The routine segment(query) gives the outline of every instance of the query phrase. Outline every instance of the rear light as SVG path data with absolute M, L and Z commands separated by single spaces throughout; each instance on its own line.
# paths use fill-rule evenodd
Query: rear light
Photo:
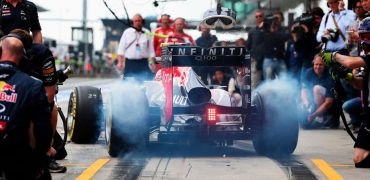
M 217 109 L 214 107 L 210 107 L 206 109 L 206 114 L 207 122 L 210 123 L 215 123 L 217 120 Z

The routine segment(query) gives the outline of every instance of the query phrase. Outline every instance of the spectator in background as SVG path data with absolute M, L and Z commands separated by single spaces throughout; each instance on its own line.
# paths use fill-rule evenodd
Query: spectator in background
M 248 33 L 248 39 L 246 44 L 246 48 L 249 52 L 250 50 L 251 58 L 251 81 L 252 90 L 254 90 L 260 82 L 262 78 L 262 68 L 263 60 L 264 44 L 266 37 L 266 33 L 268 30 L 268 28 L 266 28 L 266 24 L 264 22 L 264 12 L 261 10 L 257 10 L 255 13 L 256 23 L 256 27 L 252 28 Z
M 245 39 L 244 38 L 240 38 L 235 41 L 235 46 L 240 47 L 245 47 L 246 43 Z
M 215 42 L 214 46 L 217 47 L 224 47 L 228 46 L 227 41 L 218 41 L 216 42 Z
M 334 88 L 334 82 L 330 76 L 328 71 L 321 57 L 316 55 L 313 61 L 313 68 L 309 68 L 306 72 L 302 80 L 301 98 L 302 104 L 301 110 L 305 114 L 301 121 L 302 127 L 307 128 L 327 127 L 332 128 L 337 128 L 339 125 L 339 117 L 338 113 L 335 113 L 335 108 L 333 105 L 334 99 L 334 95 L 331 89 Z
M 159 20 L 160 26 L 160 27 L 155 30 L 154 33 L 160 35 L 165 35 L 165 36 L 171 33 L 173 33 L 173 28 L 171 28 L 172 20 L 170 19 L 170 15 L 166 14 L 163 14 Z M 161 57 L 161 49 L 160 45 L 166 41 L 166 38 L 157 36 L 154 36 L 153 40 L 153 44 L 155 52 L 155 56 L 157 57 Z M 154 70 L 154 74 L 161 68 L 161 64 L 159 63 L 160 64 L 156 64 Z
M 370 10 L 370 0 L 361 0 L 361 4 L 364 10 L 366 11 L 365 16 L 365 17 L 369 17 L 370 13 L 369 14 Z
M 348 126 L 355 132 L 353 133 L 357 133 L 361 125 L 362 121 L 362 119 L 366 118 L 364 112 L 363 114 L 361 99 L 360 97 L 357 97 L 353 98 L 344 102 L 342 106 L 343 110 L 347 113 L 348 113 L 350 117 L 350 121 L 348 124 Z
M 263 71 L 263 77 L 267 80 L 271 80 L 278 76 L 285 76 L 287 71 L 286 63 L 285 58 L 286 53 L 285 46 L 287 42 L 288 38 L 288 34 L 286 32 L 286 28 L 282 27 L 283 17 L 281 11 L 277 11 L 273 14 L 276 19 L 270 24 L 269 30 L 266 34 L 266 38 L 264 46 L 264 50 Z
M 284 23 L 284 16 L 282 12 L 280 11 L 275 11 L 273 14 L 274 18 L 275 16 L 275 22 L 274 20 L 270 27 L 270 33 L 271 31 L 271 27 L 273 26 L 275 30 L 280 37 L 284 42 L 283 55 L 284 56 L 283 59 L 286 65 L 288 58 L 287 50 L 288 52 L 287 45 L 288 41 L 290 38 L 290 32 L 289 28 L 283 25 Z
M 118 58 L 118 69 L 123 72 L 124 76 L 132 77 L 136 77 L 140 81 L 151 79 L 153 75 L 149 67 L 150 63 L 152 65 L 151 69 L 154 69 L 153 59 L 155 56 L 152 40 L 148 35 L 144 34 L 144 32 L 149 32 L 147 29 L 143 28 L 143 17 L 139 14 L 135 14 L 132 19 L 133 19 L 133 27 L 135 28 L 130 27 L 124 31 L 120 40 L 119 45 L 117 50 Z
M 312 67 L 312 60 L 315 54 L 317 54 L 319 49 L 315 34 L 315 25 L 320 24 L 320 22 L 317 22 L 317 19 L 321 19 L 320 15 L 312 13 L 303 13 L 298 19 L 296 23 L 292 25 L 291 30 L 292 39 L 294 43 L 294 46 L 296 54 L 296 62 L 295 66 L 298 70 L 298 74 L 297 79 L 302 79 L 307 69 Z M 320 12 L 319 9 L 315 11 Z M 323 11 L 322 13 L 321 15 L 323 15 Z
M 184 29 L 188 26 L 186 21 L 184 18 L 180 17 L 179 17 L 174 20 L 174 31 L 170 33 L 169 34 L 170 37 L 168 38 L 166 42 L 186 43 L 189 43 L 195 46 L 196 44 L 191 35 L 188 34 L 184 32 Z
M 311 14 L 313 18 L 312 33 L 313 33 L 315 38 L 314 45 L 315 48 L 314 49 L 315 54 L 319 53 L 322 48 L 322 46 L 321 42 L 317 41 L 316 38 L 318 31 L 319 30 L 322 19 L 325 14 L 321 8 L 319 7 L 313 7 L 310 14 Z M 311 64 L 311 61 L 310 62 Z
M 199 27 L 199 31 L 201 32 L 201 36 L 196 40 L 197 47 L 198 46 L 202 48 L 210 48 L 214 46 L 218 39 L 214 34 L 213 36 L 210 32 L 210 29 L 205 26 L 204 24 L 200 24 Z M 193 67 L 194 71 L 199 75 L 204 83 L 209 84 L 209 79 L 212 77 L 213 71 L 214 68 L 210 67 Z
M 356 19 L 356 15 L 354 11 L 352 10 L 350 10 L 345 8 L 345 4 L 343 0 L 338 0 L 339 5 L 338 3 L 339 8 L 340 12 L 340 13 L 345 15 L 346 16 L 352 16 L 351 19 Z
M 214 75 L 211 82 L 212 85 L 216 85 L 221 86 L 221 88 L 228 92 L 231 98 L 231 101 L 233 105 L 237 106 L 241 106 L 241 96 L 239 90 L 236 86 L 236 83 L 234 78 L 229 76 L 225 74 L 225 70 L 222 68 L 217 68 L 214 73 Z
M 210 29 L 205 26 L 204 24 L 200 24 L 199 26 L 199 30 L 201 33 L 201 35 L 196 41 L 197 46 L 204 48 L 209 48 L 215 45 L 213 44 L 218 40 L 217 36 L 213 35 L 210 33 Z
M 353 18 L 351 18 L 356 20 L 354 21 L 352 22 L 347 29 L 347 33 L 349 36 L 349 37 L 346 42 L 347 43 L 347 47 L 349 51 L 349 55 L 350 54 L 352 50 L 353 52 L 354 47 L 351 41 L 350 31 L 353 31 L 354 27 L 356 27 L 358 26 L 356 22 L 356 21 L 357 16 L 353 10 L 349 10 L 345 8 L 345 4 L 343 0 L 339 0 L 339 7 L 340 13 L 344 15 L 353 16 Z
M 354 11 L 357 17 L 356 20 L 358 23 L 357 23 L 359 27 L 359 21 L 360 23 L 366 16 L 366 12 L 368 12 L 364 9 L 360 0 L 357 0 L 355 4 L 355 8 L 354 6 L 355 11 Z
M 190 35 L 185 33 L 184 30 L 188 26 L 185 19 L 181 17 L 179 17 L 174 20 L 174 31 L 169 33 L 169 37 L 166 39 L 166 43 L 188 43 L 194 46 L 196 45 L 195 41 L 193 39 Z M 159 70 L 155 75 L 154 79 L 159 80 L 157 79 L 161 79 L 162 70 Z
M 36 5 L 32 2 L 27 0 L 1 0 L 2 2 L 1 25 L 1 30 L 3 31 L 4 35 L 9 34 L 11 30 L 18 29 L 22 29 L 28 32 L 32 31 L 33 40 L 35 43 L 42 44 L 43 39 L 42 38 L 41 28 L 40 24 Z
M 275 16 L 275 21 L 273 23 L 274 28 L 276 28 L 276 31 L 280 33 L 280 34 L 285 37 L 283 38 L 288 38 L 289 36 L 289 29 L 287 27 L 283 26 L 284 18 L 283 13 L 280 11 L 275 11 L 273 14 L 274 18 Z
M 353 15 L 350 15 L 346 13 L 341 13 L 339 6 L 339 0 L 327 0 L 328 4 L 331 10 L 331 11 L 324 16 L 321 22 L 319 30 L 316 37 L 318 42 L 326 43 L 326 51 L 331 52 L 338 51 L 342 54 L 348 55 L 348 51 L 346 41 L 348 39 L 348 35 L 346 31 L 350 24 L 355 20 Z
M 358 32 L 358 27 L 361 21 L 365 18 L 365 14 L 366 12 L 363 8 L 360 1 L 356 1 L 354 9 L 355 9 L 356 19 L 349 27 L 347 30 L 348 36 L 349 34 L 349 38 L 348 42 L 351 47 L 350 54 L 350 56 L 359 56 L 360 54 L 361 49 L 360 46 L 360 38 Z

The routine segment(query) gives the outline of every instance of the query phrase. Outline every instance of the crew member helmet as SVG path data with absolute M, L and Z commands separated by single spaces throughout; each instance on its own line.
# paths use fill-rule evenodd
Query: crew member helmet
M 359 35 L 361 39 L 361 45 L 366 55 L 367 54 L 370 52 L 370 17 L 367 17 L 360 22 L 359 29 L 358 28 Z

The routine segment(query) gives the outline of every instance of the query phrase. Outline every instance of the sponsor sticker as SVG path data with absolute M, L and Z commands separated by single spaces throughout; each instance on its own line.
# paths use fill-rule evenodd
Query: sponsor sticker
M 9 84 L 4 81 L 0 81 L 0 92 L 10 92 L 8 91 L 13 92 L 15 92 L 15 87 L 17 86 L 13 85 L 13 86 Z
M 0 113 L 3 113 L 6 109 L 5 105 L 4 105 L 0 103 Z
M 50 74 L 54 72 L 54 68 L 48 68 L 43 70 L 43 74 Z

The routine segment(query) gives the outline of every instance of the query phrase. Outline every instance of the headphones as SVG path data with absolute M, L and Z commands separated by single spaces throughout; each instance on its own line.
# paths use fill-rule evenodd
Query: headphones
M 2 44 L 1 42 L 5 39 L 11 37 L 15 38 L 22 42 L 22 50 L 23 54 L 22 55 L 22 59 L 19 64 L 19 68 L 24 71 L 26 72 L 29 67 L 30 63 L 30 59 L 27 57 L 27 53 L 25 48 L 24 46 L 24 42 L 22 37 L 17 34 L 13 33 L 10 33 L 0 38 L 0 56 L 1 58 L 2 50 Z
M 5 39 L 11 37 L 13 37 L 17 39 L 22 42 L 23 49 L 23 53 L 25 53 L 22 55 L 26 55 L 26 51 L 24 47 L 24 43 L 22 39 L 22 37 L 17 34 L 13 33 L 10 33 L 0 38 L 0 42 L 1 42 Z M 2 46 L 0 43 L 0 57 L 2 53 Z

